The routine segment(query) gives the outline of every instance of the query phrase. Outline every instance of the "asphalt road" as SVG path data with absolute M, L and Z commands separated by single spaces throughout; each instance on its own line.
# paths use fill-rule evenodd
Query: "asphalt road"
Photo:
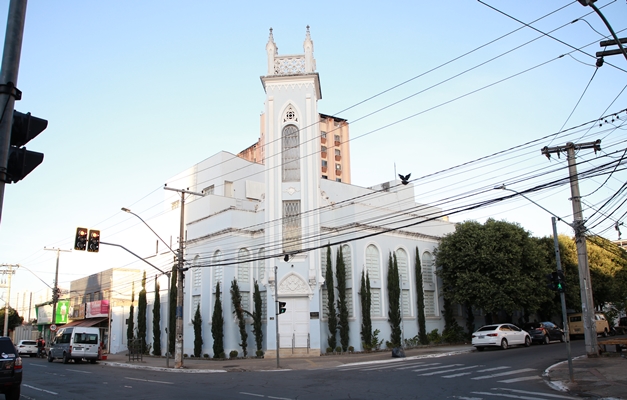
M 382 362 L 313 370 L 212 373 L 179 373 L 120 368 L 88 363 L 75 364 L 49 363 L 45 359 L 25 358 L 22 399 L 193 399 L 241 399 L 246 400 L 269 399 L 281 400 L 304 399 L 437 399 L 452 398 L 477 400 L 506 398 L 531 399 L 555 399 L 573 397 L 550 389 L 542 379 L 542 374 L 546 368 L 566 358 L 566 345 L 555 342 L 549 345 L 534 345 L 529 348 L 517 347 L 506 350 L 491 350 L 441 357 L 414 359 L 392 359 Z M 571 342 L 573 356 L 584 354 L 584 342 L 580 340 Z

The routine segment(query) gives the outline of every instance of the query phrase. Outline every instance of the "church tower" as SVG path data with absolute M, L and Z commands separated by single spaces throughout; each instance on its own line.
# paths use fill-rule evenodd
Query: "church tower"
M 267 46 L 267 75 L 260 77 L 266 94 L 263 148 L 265 155 L 265 240 L 267 252 L 282 253 L 285 257 L 269 262 L 270 289 L 268 293 L 268 316 L 273 317 L 275 308 L 274 285 L 278 285 L 278 299 L 286 304 L 286 312 L 279 317 L 280 348 L 291 353 L 293 347 L 296 353 L 320 354 L 320 262 L 319 251 L 306 251 L 317 246 L 320 228 L 318 208 L 320 196 L 320 132 L 317 102 L 321 97 L 320 83 L 313 54 L 313 44 L 308 25 L 303 46 L 304 54 L 279 56 L 271 28 Z M 269 356 L 276 350 L 275 339 L 275 324 L 268 322 L 266 339 Z M 274 282 L 274 266 L 278 267 L 278 282 Z

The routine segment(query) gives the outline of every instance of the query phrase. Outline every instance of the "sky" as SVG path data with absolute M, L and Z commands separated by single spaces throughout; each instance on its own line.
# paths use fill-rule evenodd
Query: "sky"
M 609 31 L 593 11 L 575 1 L 560 0 L 500 1 L 448 0 L 436 2 L 396 1 L 379 2 L 335 1 L 300 2 L 111 0 L 106 2 L 30 0 L 28 4 L 18 82 L 23 97 L 14 108 L 48 120 L 48 128 L 26 146 L 45 155 L 44 162 L 22 181 L 6 186 L 0 229 L 0 263 L 21 265 L 12 282 L 11 304 L 24 302 L 24 292 L 33 291 L 33 302 L 47 301 L 54 278 L 57 252 L 49 249 L 71 250 L 77 226 L 101 230 L 102 239 L 133 249 L 134 239 L 129 230 L 141 223 L 119 209 L 128 206 L 150 224 L 173 193 L 162 190 L 167 179 L 222 150 L 235 154 L 256 142 L 265 96 L 259 77 L 267 73 L 266 45 L 270 27 L 280 55 L 302 54 L 306 28 L 309 24 L 322 91 L 318 112 L 347 119 L 350 123 L 352 184 L 366 187 L 394 179 L 397 173 L 412 173 L 418 202 L 437 203 L 451 195 L 473 194 L 472 202 L 513 194 L 492 188 L 503 183 L 516 192 L 541 187 L 524 198 L 517 196 L 492 206 L 451 214 L 451 221 L 498 219 L 518 223 L 536 237 L 552 235 L 551 213 L 562 218 L 557 231 L 571 236 L 572 211 L 568 184 L 543 188 L 551 179 L 566 178 L 565 154 L 546 159 L 540 148 L 602 140 L 602 151 L 579 150 L 580 172 L 620 158 L 624 149 L 625 111 L 613 122 L 596 119 L 626 109 L 627 60 L 620 55 L 607 57 L 602 68 L 596 68 L 594 55 Z M 621 222 L 625 174 L 620 167 L 580 181 L 585 216 L 594 216 L 594 232 L 613 240 L 619 237 L 613 225 Z M 59 285 L 69 287 L 69 281 L 109 268 L 137 264 L 110 248 L 96 254 L 59 251 Z M 601 0 L 596 3 L 620 37 L 627 37 L 627 3 Z M 9 0 L 1 0 L 0 21 L 6 18 Z

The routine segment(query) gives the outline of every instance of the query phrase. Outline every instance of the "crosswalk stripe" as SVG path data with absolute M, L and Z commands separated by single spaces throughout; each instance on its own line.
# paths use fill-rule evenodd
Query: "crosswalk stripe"
M 440 363 L 428 363 L 418 362 L 420 363 L 415 363 L 408 366 L 400 367 L 397 365 L 390 365 L 378 367 L 374 367 L 364 368 L 361 370 L 366 371 L 385 369 L 406 369 L 414 368 L 417 366 L 438 365 L 440 365 Z M 399 363 L 394 363 L 397 364 Z
M 512 367 L 506 366 L 499 366 L 501 367 L 497 367 L 485 369 L 477 371 L 478 372 L 488 372 L 497 370 L 508 369 Z
M 442 378 L 454 378 L 458 377 L 472 374 L 472 373 L 476 371 L 470 371 L 472 372 L 467 372 L 455 374 L 452 375 L 442 376 Z
M 419 374 L 419 376 L 426 376 L 437 375 L 452 372 L 464 370 L 471 369 L 479 367 L 479 365 L 473 365 L 475 366 L 471 366 L 465 367 L 452 369 L 448 370 L 438 371 L 422 374 Z
M 502 376 L 511 375 L 519 373 L 535 371 L 535 370 L 530 368 L 526 368 L 524 369 L 516 370 L 487 375 L 472 378 L 470 379 L 476 380 L 487 379 Z
M 568 396 L 553 394 L 547 394 L 539 392 L 534 392 L 515 389 L 507 388 L 495 388 L 492 390 L 500 390 L 523 394 L 530 394 L 541 395 L 545 397 L 557 398 L 564 399 L 578 399 L 575 397 Z
M 413 365 L 405 366 L 406 367 L 395 368 L 398 370 L 402 370 L 414 368 L 417 366 L 438 365 L 441 363 L 428 363 L 430 364 L 422 363 L 414 363 Z
M 520 399 L 529 400 L 537 400 L 540 398 L 536 396 L 532 397 L 520 396 L 508 394 L 501 393 L 481 392 L 471 392 L 472 394 L 476 394 L 492 396 L 504 397 Z
M 412 372 L 421 372 L 436 369 L 446 368 L 458 366 L 462 366 L 464 364 L 452 364 L 450 365 L 445 365 L 433 367 L 423 368 L 415 370 L 410 371 Z
M 542 379 L 542 377 L 538 375 L 534 375 L 536 376 L 531 376 L 516 378 L 509 379 L 503 380 L 498 381 L 498 382 L 505 383 L 512 383 L 524 381 L 533 380 L 537 380 Z

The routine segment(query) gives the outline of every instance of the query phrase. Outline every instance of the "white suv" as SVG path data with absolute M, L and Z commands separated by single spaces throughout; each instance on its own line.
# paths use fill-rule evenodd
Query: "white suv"
M 20 355 L 28 355 L 31 357 L 33 357 L 37 355 L 37 345 L 36 347 L 37 342 L 34 340 L 21 340 L 16 347 L 17 347 L 18 351 Z

